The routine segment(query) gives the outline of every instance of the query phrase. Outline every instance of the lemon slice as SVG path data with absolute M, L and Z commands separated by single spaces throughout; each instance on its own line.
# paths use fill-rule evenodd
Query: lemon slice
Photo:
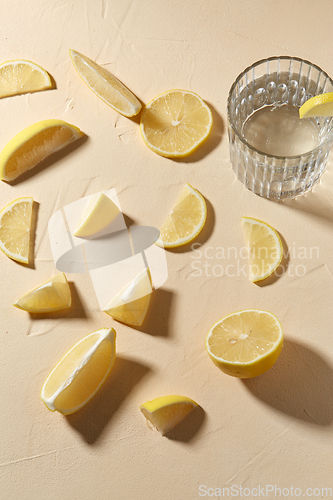
M 30 197 L 22 197 L 11 202 L 0 211 L 0 248 L 6 255 L 12 259 L 22 263 L 28 264 L 29 260 L 30 239 L 31 231 L 32 212 L 34 199 Z
M 186 184 L 183 189 L 171 212 L 167 217 L 160 229 L 160 234 L 159 238 L 156 242 L 157 245 L 166 248 L 175 248 L 186 244 L 192 241 L 201 231 L 205 223 L 207 215 L 207 209 L 204 197 L 195 189 L 191 185 Z
M 28 60 L 12 60 L 0 64 L 0 98 L 8 97 L 10 96 L 40 91 L 52 88 L 52 83 L 49 74 L 40 66 Z
M 70 49 L 70 55 L 75 69 L 83 80 L 97 95 L 102 100 L 116 111 L 125 116 L 130 117 L 137 115 L 141 109 L 141 103 L 129 89 L 113 75 L 95 62 L 77 51 Z
M 107 196 L 103 193 L 97 194 L 91 197 L 88 202 L 82 215 L 80 224 L 73 234 L 78 237 L 87 237 L 97 233 L 103 229 L 113 221 L 120 211 L 116 204 Z
M 269 312 L 260 310 L 250 309 L 231 314 L 218 321 L 210 330 L 206 338 L 206 348 L 209 355 L 212 360 L 222 371 L 231 376 L 243 378 L 251 378 L 259 375 L 271 368 L 277 359 L 281 351 L 283 344 L 283 332 L 281 324 L 275 316 Z
M 149 270 L 147 268 L 142 271 L 123 287 L 117 295 L 113 297 L 107 306 L 104 310 L 105 312 L 116 320 L 131 326 L 141 326 L 146 316 L 150 301 L 151 298 L 152 288 L 151 278 Z
M 64 121 L 55 119 L 51 119 L 38 122 L 28 127 L 20 132 L 9 141 L 0 154 L 0 180 L 11 181 L 36 165 L 48 156 L 66 146 L 84 135 L 78 128 Z
M 16 301 L 13 305 L 18 308 L 33 313 L 48 313 L 71 307 L 71 295 L 70 288 L 64 273 L 61 273 L 52 277 L 31 290 Z
M 79 410 L 94 396 L 108 376 L 114 363 L 116 351 L 115 344 L 116 333 L 114 329 L 102 328 L 86 336 L 73 346 L 58 363 L 45 381 L 41 390 L 41 398 L 49 410 L 54 411 L 58 411 L 65 415 L 71 414 Z
M 302 118 L 317 117 L 328 117 L 333 116 L 333 92 L 317 95 L 307 100 L 299 109 L 299 116 L 302 120 Z
M 260 220 L 248 217 L 243 217 L 242 220 L 244 233 L 249 252 L 250 267 L 251 281 L 256 282 L 265 279 L 273 273 L 281 262 L 283 255 L 283 249 L 281 240 L 276 230 L 268 224 Z
M 150 149 L 161 156 L 178 158 L 187 156 L 194 152 L 209 136 L 213 122 L 211 110 L 198 95 L 192 92 L 183 90 L 171 90 L 160 95 L 155 98 L 146 105 L 142 113 L 140 127 L 142 136 L 145 143 Z
M 162 435 L 166 434 L 185 418 L 198 404 L 188 397 L 177 395 L 169 395 L 156 398 L 143 404 L 139 407 L 144 416 L 153 424 Z

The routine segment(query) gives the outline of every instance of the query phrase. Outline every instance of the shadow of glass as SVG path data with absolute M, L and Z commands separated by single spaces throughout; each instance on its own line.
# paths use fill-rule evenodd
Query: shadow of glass
M 164 288 L 159 288 L 151 293 L 151 300 L 147 314 L 145 319 L 143 325 L 139 327 L 135 327 L 136 330 L 155 336 L 168 337 L 170 333 L 169 328 L 171 313 L 172 302 L 174 297 L 174 292 L 171 291 Z
M 202 426 L 205 419 L 205 412 L 201 406 L 198 406 L 192 410 L 180 423 L 167 433 L 164 436 L 171 440 L 187 443 L 191 441 L 195 437 L 199 430 Z
M 264 403 L 279 411 L 296 419 L 320 426 L 328 426 L 332 424 L 333 418 L 333 367 L 328 364 L 321 355 L 305 345 L 295 341 L 285 340 L 281 355 L 273 367 L 264 374 L 252 379 L 244 379 L 243 382 L 246 388 L 256 397 Z
M 65 417 L 69 425 L 77 431 L 87 443 L 93 445 L 98 439 L 114 415 L 119 409 L 122 403 L 138 383 L 150 372 L 150 368 L 132 360 L 117 356 L 114 365 L 110 374 L 106 381 L 94 397 L 81 409 L 76 413 Z
M 215 223 L 215 212 L 213 207 L 209 200 L 205 196 L 204 198 L 206 203 L 207 211 L 207 217 L 204 226 L 198 236 L 192 241 L 185 245 L 175 248 L 166 248 L 165 250 L 169 252 L 176 253 L 181 253 L 192 252 L 192 244 L 197 244 L 200 246 L 206 242 L 210 237 L 213 231 Z
M 281 262 L 274 272 L 273 271 L 272 275 L 261 281 L 254 283 L 258 286 L 262 287 L 273 284 L 274 283 L 285 273 L 288 268 L 289 262 L 289 252 L 288 247 L 285 240 L 282 235 L 278 232 L 278 234 L 280 238 L 282 244 L 283 254 Z
M 84 307 L 82 300 L 74 283 L 75 282 L 68 282 L 70 289 L 71 293 L 72 301 L 71 307 L 57 311 L 48 313 L 29 313 L 31 319 L 35 320 L 46 319 L 60 319 L 83 318 L 87 318 L 87 314 Z
M 12 181 L 5 181 L 10 185 L 14 186 L 38 174 L 42 171 L 49 168 L 55 164 L 60 161 L 66 156 L 70 155 L 72 153 L 88 140 L 88 136 L 84 135 L 83 136 L 59 150 L 51 154 L 41 161 L 35 166 L 28 170 L 18 177 Z

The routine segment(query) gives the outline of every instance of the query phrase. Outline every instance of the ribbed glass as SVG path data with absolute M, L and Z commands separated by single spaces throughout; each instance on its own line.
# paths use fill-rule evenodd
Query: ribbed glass
M 328 92 L 333 92 L 333 80 L 317 66 L 305 60 L 284 56 L 258 61 L 240 74 L 230 89 L 227 108 L 228 114 L 228 129 L 231 164 L 239 180 L 244 183 L 246 187 L 258 195 L 271 199 L 292 198 L 310 189 L 319 179 L 325 168 L 333 140 L 333 118 L 316 118 L 319 134 L 319 143 L 317 147 L 307 153 L 296 156 L 275 156 L 264 153 L 254 148 L 243 138 L 242 131 L 245 121 L 257 110 L 266 106 L 279 106 L 286 104 L 299 107 L 307 100 L 315 95 Z

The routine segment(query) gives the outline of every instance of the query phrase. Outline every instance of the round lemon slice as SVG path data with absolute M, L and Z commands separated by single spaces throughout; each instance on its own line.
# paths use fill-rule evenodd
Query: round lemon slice
M 139 408 L 148 421 L 152 423 L 155 428 L 163 435 L 170 431 L 188 415 L 198 404 L 188 397 L 177 395 L 169 395 L 156 398 L 143 404 Z
M 66 146 L 84 135 L 78 128 L 64 121 L 55 119 L 41 121 L 34 124 L 21 131 L 9 141 L 0 154 L 0 180 L 11 181 L 35 166 L 44 159 L 50 155 Z
M 74 66 L 79 75 L 82 79 L 95 94 L 107 104 L 113 108 L 114 110 L 127 117 L 131 117 L 137 115 L 141 109 L 141 103 L 131 91 L 120 81 L 113 75 L 95 62 L 77 51 L 70 49 L 70 55 Z
M 31 313 L 48 313 L 71 307 L 71 295 L 70 288 L 64 273 L 60 273 L 57 275 L 52 277 L 31 290 L 24 295 L 13 304 L 16 307 Z
M 268 224 L 260 220 L 248 217 L 243 217 L 242 220 L 244 233 L 249 252 L 250 270 L 251 280 L 254 282 L 260 281 L 270 276 L 277 268 L 281 262 L 283 257 L 283 249 L 280 237 L 276 230 Z
M 12 259 L 22 263 L 28 264 L 29 259 L 31 227 L 33 204 L 34 200 L 30 197 L 22 197 L 13 201 L 4 207 L 0 212 L 0 248 L 6 255 Z
M 116 333 L 114 329 L 103 328 L 86 336 L 73 346 L 58 363 L 47 378 L 42 387 L 41 392 L 41 398 L 49 410 L 54 411 L 58 411 L 65 415 L 71 414 L 82 408 L 97 392 L 105 381 L 111 370 L 115 360 L 116 350 L 115 343 Z
M 0 64 L 0 98 L 2 98 L 27 93 L 31 93 L 52 88 L 52 83 L 49 74 L 40 66 L 28 60 L 11 60 Z
M 195 189 L 191 185 L 186 184 L 183 189 L 171 212 L 166 219 L 160 229 L 160 236 L 156 243 L 159 246 L 166 248 L 175 248 L 187 244 L 197 237 L 205 223 L 207 215 L 207 207 L 204 197 Z
M 283 332 L 281 324 L 275 316 L 271 313 L 266 311 L 253 309 L 248 309 L 228 315 L 214 324 L 207 335 L 206 340 L 206 348 L 209 355 L 213 362 L 225 373 L 232 376 L 242 378 L 250 378 L 255 377 L 263 373 L 273 366 L 281 351 L 283 344 Z
M 328 117 L 333 116 L 333 92 L 317 95 L 307 100 L 299 109 L 299 118 L 322 117 Z
M 186 157 L 195 151 L 209 136 L 213 122 L 211 110 L 203 100 L 196 94 L 192 92 L 183 90 L 171 90 L 160 95 L 155 98 L 146 105 L 142 113 L 140 127 L 142 136 L 145 143 L 151 150 L 160 155 L 166 157 L 175 158 Z

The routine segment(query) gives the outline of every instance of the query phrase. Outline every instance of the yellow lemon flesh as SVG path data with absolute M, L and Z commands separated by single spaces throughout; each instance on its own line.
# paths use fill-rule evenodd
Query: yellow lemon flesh
M 171 90 L 160 95 L 155 98 L 146 105 L 142 113 L 140 127 L 142 136 L 145 143 L 151 150 L 160 155 L 166 157 L 175 158 L 186 157 L 195 151 L 209 136 L 213 122 L 211 110 L 199 96 L 193 92 L 182 90 Z
M 281 240 L 276 230 L 268 224 L 260 220 L 248 217 L 243 217 L 242 220 L 245 239 L 248 247 L 249 255 L 251 280 L 254 282 L 260 281 L 268 277 L 274 272 L 281 262 L 283 257 L 283 249 Z
M 101 99 L 119 113 L 127 117 L 131 117 L 137 115 L 141 109 L 141 103 L 131 91 L 120 81 L 113 75 L 104 68 L 84 55 L 74 50 L 70 49 L 70 55 L 74 66 L 79 75 L 88 86 Z
M 34 199 L 30 197 L 22 197 L 11 202 L 0 211 L 0 248 L 6 255 L 12 259 L 22 263 L 29 264 L 29 259 L 31 230 L 32 212 Z
M 100 231 L 110 224 L 120 212 L 120 211 L 116 204 L 107 196 L 103 193 L 99 193 L 99 194 L 92 196 L 89 200 L 82 215 L 81 220 L 79 225 L 73 234 L 78 237 L 88 237 L 93 235 Z
M 58 411 L 65 415 L 71 414 L 82 408 L 96 393 L 100 388 L 109 374 L 114 363 L 116 352 L 115 342 L 116 334 L 114 329 L 102 328 L 86 336 L 73 346 L 54 368 L 43 385 L 41 392 L 41 398 L 49 410 L 54 411 Z
M 16 301 L 13 305 L 18 308 L 31 313 L 48 313 L 71 307 L 71 295 L 70 288 L 64 273 L 61 273 L 52 277 L 31 290 Z
M 177 395 L 169 395 L 156 398 L 143 404 L 139 408 L 148 421 L 150 421 L 157 430 L 163 435 L 170 431 L 188 415 L 198 404 L 188 397 Z
M 40 91 L 52 88 L 52 84 L 50 76 L 43 68 L 32 62 L 27 60 L 12 60 L 0 64 L 0 98 Z
M 333 92 L 317 95 L 307 100 L 299 109 L 299 118 L 322 117 L 328 117 L 333 116 Z
M 147 268 L 142 271 L 120 290 L 120 292 L 111 299 L 104 311 L 105 312 L 116 320 L 131 326 L 141 326 L 146 316 L 150 302 L 152 290 L 151 276 L 149 270 Z
M 55 119 L 51 119 L 38 122 L 28 127 L 20 132 L 10 140 L 0 153 L 0 176 L 1 180 L 12 181 L 25 172 L 35 166 L 48 156 L 63 148 L 84 135 L 78 128 L 64 121 Z
M 159 246 L 166 248 L 175 248 L 186 244 L 192 241 L 201 231 L 205 223 L 207 215 L 207 209 L 205 199 L 198 191 L 188 184 L 186 184 L 183 189 L 170 214 L 166 219 L 160 229 L 160 236 L 156 243 Z
M 209 355 L 213 362 L 225 373 L 232 376 L 242 378 L 251 378 L 259 375 L 271 368 L 277 359 L 281 351 L 283 344 L 283 332 L 281 324 L 275 316 L 269 312 L 260 310 L 250 309 L 231 314 L 215 323 L 207 335 L 206 340 L 206 348 Z

